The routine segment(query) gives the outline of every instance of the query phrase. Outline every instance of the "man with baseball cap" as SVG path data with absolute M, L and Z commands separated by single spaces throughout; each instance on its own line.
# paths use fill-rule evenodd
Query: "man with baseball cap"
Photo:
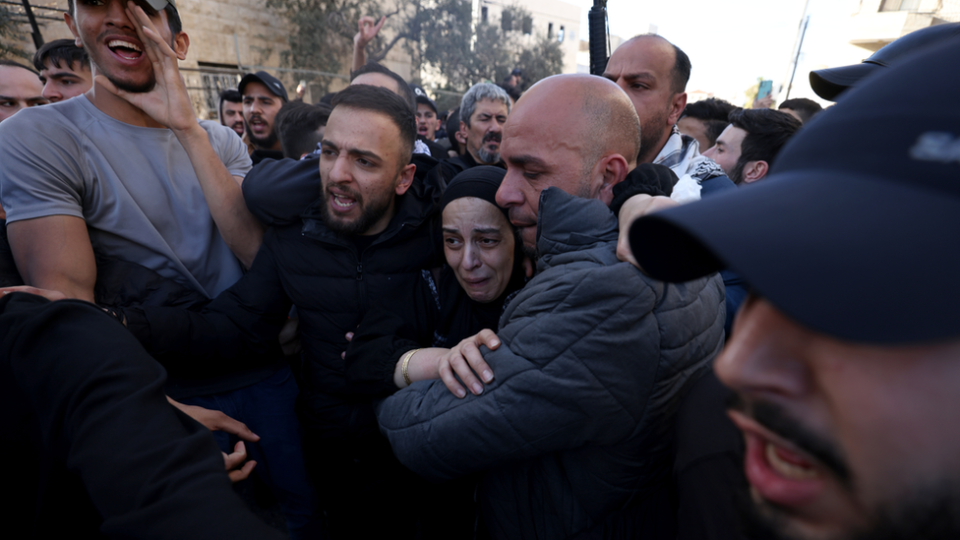
M 448 157 L 446 150 L 440 145 L 435 142 L 436 138 L 436 133 L 440 126 L 440 121 L 438 118 L 438 110 L 436 104 L 426 93 L 422 87 L 411 83 L 409 86 L 415 97 L 418 140 L 422 141 L 430 151 L 431 156 L 438 160 Z
M 242 96 L 244 122 L 246 135 L 255 148 L 250 157 L 254 165 L 267 158 L 276 159 L 283 159 L 283 154 L 281 144 L 275 128 L 275 118 L 280 109 L 288 100 L 288 96 L 284 86 L 280 81 L 265 71 L 260 71 L 243 76 L 237 88 Z
M 724 196 L 642 217 L 631 226 L 630 237 L 635 258 L 653 278 L 680 282 L 726 267 L 736 270 L 754 290 L 741 309 L 733 337 L 716 363 L 716 374 L 739 397 L 730 414 L 746 441 L 745 469 L 756 513 L 771 528 L 761 537 L 818 538 L 957 538 L 960 534 L 960 436 L 952 428 L 960 402 L 960 326 L 956 311 L 960 298 L 960 110 L 941 106 L 953 100 L 960 73 L 942 67 L 960 65 L 960 37 L 955 37 L 872 78 L 869 85 L 854 89 L 787 145 L 767 181 Z

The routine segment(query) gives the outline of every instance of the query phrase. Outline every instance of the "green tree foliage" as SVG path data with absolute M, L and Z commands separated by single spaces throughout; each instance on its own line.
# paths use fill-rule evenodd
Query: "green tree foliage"
M 15 44 L 22 40 L 25 35 L 19 27 L 19 23 L 14 18 L 15 13 L 8 8 L 7 6 L 0 4 L 0 58 L 29 58 L 28 53 Z
M 445 90 L 462 92 L 479 81 L 502 81 L 516 66 L 524 70 L 523 88 L 544 77 L 562 71 L 562 52 L 557 41 L 534 35 L 531 14 L 518 6 L 504 9 L 506 20 L 474 24 L 471 1 L 467 0 L 412 0 L 401 3 L 402 7 L 392 13 L 384 13 L 376 0 L 267 0 L 267 6 L 284 15 L 295 29 L 289 38 L 290 50 L 282 55 L 288 67 L 340 73 L 345 62 L 349 62 L 359 17 L 368 15 L 378 18 L 382 15 L 388 15 L 387 32 L 382 32 L 367 48 L 368 60 L 381 61 L 393 47 L 400 43 L 412 58 L 414 79 L 418 79 L 421 72 L 439 73 L 446 79 Z M 384 33 L 393 36 L 386 40 Z

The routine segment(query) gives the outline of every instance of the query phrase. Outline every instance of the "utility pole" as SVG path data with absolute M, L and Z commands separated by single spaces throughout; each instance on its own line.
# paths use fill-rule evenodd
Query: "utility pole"
M 789 98 L 797 68 L 798 68 L 799 57 L 801 53 L 804 39 L 808 24 L 809 24 L 809 15 L 804 20 L 798 48 L 797 49 L 793 67 L 789 83 L 787 89 L 785 100 Z
M 44 43 L 44 41 L 28 0 L 21 0 L 28 20 L 32 30 L 32 38 L 36 49 L 39 49 Z

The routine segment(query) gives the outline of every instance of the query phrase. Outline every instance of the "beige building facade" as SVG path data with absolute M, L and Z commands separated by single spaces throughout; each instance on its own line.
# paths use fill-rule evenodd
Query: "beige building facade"
M 532 25 L 528 28 L 524 28 L 521 21 L 517 21 L 521 31 L 530 35 L 532 40 L 544 36 L 559 41 L 564 55 L 563 73 L 577 73 L 577 55 L 579 51 L 579 40 L 587 36 L 581 36 L 579 7 L 559 0 L 473 0 L 475 21 L 495 23 L 500 21 L 504 9 L 515 6 L 521 7 L 529 11 L 532 17 Z
M 858 10 L 852 15 L 851 43 L 870 51 L 874 51 L 908 33 L 930 26 L 952 22 L 960 22 L 960 0 L 860 0 Z

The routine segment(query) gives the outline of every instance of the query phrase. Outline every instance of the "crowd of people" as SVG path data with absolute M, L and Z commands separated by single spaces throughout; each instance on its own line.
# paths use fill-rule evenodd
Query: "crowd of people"
M 960 74 L 960 24 L 944 24 L 915 32 L 881 49 L 862 64 L 811 73 L 813 90 L 836 104 L 824 110 L 809 98 L 743 109 L 718 99 L 686 103 L 692 60 L 677 46 L 657 35 L 637 35 L 614 50 L 602 75 L 555 75 L 523 89 L 523 72 L 468 88 L 455 110 L 441 111 L 425 90 L 364 56 L 386 19 L 360 18 L 349 86 L 310 104 L 265 70 L 247 74 L 220 95 L 218 120 L 197 120 L 178 66 L 191 46 L 173 0 L 71 2 L 65 19 L 76 40 L 54 40 L 37 49 L 32 66 L 0 60 L 0 344 L 4 454 L 11 470 L 9 515 L 28 521 L 30 537 L 81 535 L 140 538 L 845 539 L 956 538 L 960 533 L 960 487 L 957 438 L 949 428 L 960 380 L 960 322 L 956 317 L 960 199 L 960 113 L 947 107 Z M 276 503 L 283 523 L 263 520 L 264 506 L 236 491 L 251 484 Z

